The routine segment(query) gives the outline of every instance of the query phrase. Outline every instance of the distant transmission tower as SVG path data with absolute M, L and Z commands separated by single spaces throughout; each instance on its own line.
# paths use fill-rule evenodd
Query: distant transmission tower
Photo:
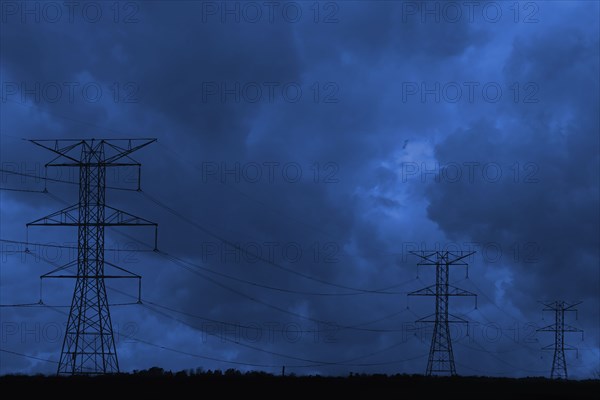
M 555 315 L 555 323 L 539 329 L 536 331 L 549 332 L 555 332 L 555 340 L 554 345 L 545 346 L 542 350 L 554 350 L 554 354 L 551 375 L 551 379 L 568 379 L 566 360 L 564 350 L 576 350 L 576 348 L 571 346 L 565 345 L 564 340 L 564 332 L 583 332 L 582 330 L 564 323 L 564 315 L 566 311 L 578 312 L 574 307 L 582 303 L 580 302 L 569 304 L 564 301 L 556 301 L 552 303 L 543 303 L 545 307 L 542 311 L 554 311 Z
M 154 142 L 156 139 L 124 139 L 92 140 L 30 140 L 35 144 L 53 152 L 58 155 L 45 167 L 79 167 L 79 202 L 26 225 L 29 226 L 72 226 L 78 228 L 78 254 L 77 259 L 42 276 L 53 278 L 75 278 L 76 281 L 58 368 L 58 374 L 96 374 L 119 373 L 119 368 L 104 278 L 137 278 L 139 283 L 141 277 L 106 261 L 104 257 L 105 227 L 118 226 L 153 226 L 155 230 L 155 248 L 157 236 L 157 224 L 109 206 L 105 205 L 106 177 L 106 167 L 137 166 L 139 174 L 141 164 L 130 158 L 130 154 Z M 105 275 L 105 264 L 128 275 Z M 76 275 L 52 275 L 57 272 L 66 270 L 76 265 Z
M 436 284 L 407 294 L 411 296 L 436 296 L 436 306 L 435 313 L 417 320 L 418 323 L 434 323 L 434 327 L 427 366 L 426 375 L 448 374 L 452 375 L 456 374 L 449 323 L 469 323 L 464 319 L 449 313 L 449 296 L 475 296 L 477 295 L 449 284 L 449 276 L 450 266 L 462 265 L 467 266 L 468 264 L 462 261 L 476 252 L 425 251 L 411 253 L 421 258 L 421 262 L 416 265 L 432 265 L 436 267 Z

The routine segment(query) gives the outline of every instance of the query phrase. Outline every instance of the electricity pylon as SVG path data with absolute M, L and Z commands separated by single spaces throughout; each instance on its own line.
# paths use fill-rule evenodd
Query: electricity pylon
M 536 331 L 547 332 L 555 332 L 555 340 L 553 345 L 544 346 L 543 350 L 554 350 L 553 362 L 551 372 L 551 379 L 568 379 L 566 360 L 564 350 L 575 350 L 577 348 L 564 344 L 564 332 L 583 332 L 582 330 L 564 323 L 564 315 L 566 311 L 578 312 L 574 307 L 582 303 L 580 302 L 569 304 L 564 301 L 556 301 L 552 303 L 543 303 L 545 307 L 542 311 L 554 311 L 555 315 L 555 323 L 539 329 Z
M 476 252 L 426 251 L 420 252 L 409 252 L 423 259 L 417 266 L 427 265 L 436 267 L 436 283 L 432 285 L 408 294 L 410 296 L 435 296 L 435 313 L 417 320 L 416 323 L 435 323 L 429 353 L 426 375 L 443 374 L 457 375 L 456 374 L 449 323 L 469 323 L 464 319 L 449 313 L 449 296 L 477 296 L 473 293 L 459 288 L 449 284 L 449 276 L 450 266 L 462 265 L 467 266 L 468 264 L 462 261 Z
M 119 373 L 119 367 L 104 278 L 137 278 L 139 283 L 141 277 L 106 261 L 104 255 L 105 227 L 118 226 L 153 226 L 155 230 L 155 249 L 157 237 L 157 224 L 109 206 L 105 205 L 106 179 L 106 167 L 138 166 L 138 173 L 142 165 L 131 158 L 130 154 L 154 142 L 157 139 L 127 139 L 67 140 L 30 140 L 34 144 L 51 151 L 57 155 L 45 167 L 79 167 L 79 199 L 78 203 L 27 224 L 27 226 L 69 226 L 78 228 L 78 254 L 77 259 L 42 276 L 45 277 L 72 278 L 76 280 L 58 368 L 58 374 L 98 374 Z M 105 265 L 125 273 L 127 275 L 105 275 Z M 53 275 L 54 273 L 68 269 L 76 265 L 76 275 Z

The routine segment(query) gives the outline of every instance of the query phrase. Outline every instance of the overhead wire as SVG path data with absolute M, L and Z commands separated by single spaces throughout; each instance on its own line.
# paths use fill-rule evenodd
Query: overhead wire
M 253 258 L 261 261 L 266 264 L 294 275 L 326 285 L 362 293 L 381 293 L 383 289 L 364 289 L 336 283 L 309 275 L 284 266 L 274 261 L 253 253 L 237 244 L 213 232 L 209 229 L 196 222 L 191 218 L 185 216 L 144 191 L 139 191 L 140 194 L 155 204 L 169 212 L 183 221 L 210 236 L 218 240 L 226 245 L 239 251 Z

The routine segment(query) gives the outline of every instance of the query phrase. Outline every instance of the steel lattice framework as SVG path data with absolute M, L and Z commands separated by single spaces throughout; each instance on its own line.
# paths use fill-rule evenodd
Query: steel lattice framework
M 556 301 L 552 303 L 543 303 L 545 307 L 542 311 L 554 311 L 555 315 L 555 323 L 539 329 L 536 331 L 549 332 L 555 332 L 555 340 L 553 345 L 544 346 L 543 350 L 554 350 L 553 362 L 551 372 L 551 379 L 568 379 L 567 367 L 565 355 L 565 350 L 575 350 L 577 348 L 564 344 L 564 332 L 583 332 L 582 330 L 564 323 L 564 316 L 566 311 L 578 312 L 574 307 L 582 303 L 580 302 L 569 304 L 564 301 Z
M 35 144 L 53 152 L 57 155 L 46 167 L 79 167 L 79 199 L 78 203 L 27 224 L 27 226 L 70 226 L 78 228 L 78 248 L 77 259 L 42 276 L 42 278 L 75 278 L 76 281 L 58 368 L 58 374 L 98 374 L 119 373 L 119 367 L 105 283 L 105 278 L 136 278 L 141 285 L 141 277 L 106 261 L 104 256 L 105 228 L 113 226 L 151 226 L 155 228 L 155 249 L 157 237 L 157 224 L 109 206 L 105 205 L 106 185 L 106 167 L 138 166 L 138 173 L 142 165 L 131 158 L 130 154 L 154 142 L 156 139 L 84 139 L 82 140 L 30 140 Z M 122 274 L 105 275 L 105 265 L 117 270 Z M 76 275 L 56 274 L 76 266 Z
M 435 296 L 435 313 L 417 320 L 416 323 L 433 323 L 434 327 L 429 354 L 426 375 L 456 375 L 449 323 L 469 323 L 464 319 L 449 313 L 449 296 L 476 296 L 476 294 L 449 284 L 450 267 L 458 265 L 468 266 L 463 260 L 476 252 L 427 251 L 410 252 L 423 260 L 417 264 L 418 266 L 427 265 L 436 267 L 436 283 L 422 289 L 409 293 L 408 296 Z

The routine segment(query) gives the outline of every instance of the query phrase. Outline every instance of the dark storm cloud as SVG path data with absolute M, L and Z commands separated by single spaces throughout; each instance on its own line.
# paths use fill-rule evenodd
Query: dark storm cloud
M 521 80 L 527 76 L 543 86 L 539 103 L 526 107 L 516 107 L 497 116 L 496 121 L 486 118 L 454 132 L 435 147 L 435 156 L 440 165 L 460 164 L 466 174 L 466 164 L 477 162 L 474 184 L 464 177 L 458 182 L 444 182 L 430 186 L 427 191 L 429 200 L 428 214 L 450 238 L 460 238 L 485 243 L 493 242 L 505 249 L 520 245 L 520 256 L 503 262 L 512 277 L 511 283 L 501 291 L 501 297 L 509 298 L 526 315 L 535 315 L 538 304 L 533 300 L 584 300 L 584 304 L 580 306 L 583 324 L 596 331 L 599 279 L 596 261 L 599 255 L 598 164 L 599 130 L 597 110 L 598 61 L 594 54 L 598 47 L 598 38 L 586 36 L 578 29 L 568 28 L 562 31 L 552 31 L 529 38 L 517 38 L 504 69 L 507 78 Z M 480 175 L 486 163 L 495 163 L 488 177 Z M 519 123 L 498 124 L 498 121 L 516 117 Z M 497 169 L 504 175 L 497 181 L 495 176 Z
M 513 22 L 509 9 L 500 23 L 462 18 L 458 23 L 424 21 L 406 12 L 417 2 L 338 3 L 337 23 L 315 23 L 311 6 L 302 2 L 303 19 L 295 24 L 278 17 L 274 23 L 221 22 L 220 15 L 203 15 L 203 3 L 141 3 L 137 23 L 117 25 L 109 18 L 96 23 L 7 23 L 2 25 L 2 80 L 12 82 L 98 82 L 105 89 L 101 101 L 20 102 L 18 95 L 2 103 L 2 163 L 26 161 L 27 165 L 48 160 L 49 155 L 11 137 L 158 137 L 159 141 L 135 155 L 143 164 L 143 189 L 178 212 L 175 216 L 140 194 L 109 191 L 108 203 L 160 223 L 159 249 L 219 273 L 294 293 L 259 287 L 199 270 L 219 284 L 179 267 L 157 254 L 137 254 L 123 266 L 144 275 L 144 299 L 220 321 L 260 325 L 262 337 L 254 342 L 247 330 L 241 343 L 309 360 L 338 361 L 380 351 L 355 363 L 378 363 L 411 358 L 427 353 L 429 341 L 403 326 L 431 311 L 432 302 L 412 300 L 407 311 L 404 292 L 433 282 L 424 271 L 420 281 L 390 289 L 398 294 L 321 295 L 352 292 L 344 287 L 379 289 L 415 279 L 415 260 L 405 254 L 416 245 L 471 241 L 498 243 L 505 249 L 514 243 L 540 242 L 544 253 L 534 266 L 520 262 L 478 262 L 471 278 L 501 306 L 512 301 L 514 314 L 537 322 L 539 298 L 549 292 L 556 296 L 585 296 L 589 314 L 597 313 L 597 278 L 588 265 L 598 260 L 597 123 L 597 34 L 576 23 L 586 7 L 568 13 L 570 19 L 523 26 Z M 113 317 L 123 332 L 133 325 L 135 337 L 193 353 L 247 363 L 299 365 L 308 363 L 250 349 L 209 335 L 223 333 L 224 325 L 162 310 L 181 322 L 141 307 L 113 311 Z M 403 164 L 468 162 L 499 163 L 505 176 L 498 182 L 425 183 L 404 177 Z M 406 100 L 403 83 L 493 81 L 501 83 L 506 93 L 502 102 L 435 102 L 416 95 Z M 2 192 L 2 237 L 22 238 L 24 223 L 64 206 L 46 196 Z M 124 370 L 159 365 L 174 369 L 199 366 L 225 368 L 231 365 L 196 359 L 122 340 L 118 346 Z M 19 262 L 13 256 L 3 263 L 2 302 L 28 300 L 45 265 Z M 377 366 L 317 366 L 295 372 L 346 373 L 350 370 L 420 372 L 426 360 L 422 358 Z M 477 370 L 523 375 L 474 350 L 456 345 L 462 363 Z M 61 340 L 20 341 L 14 333 L 1 345 L 55 359 Z M 64 323 L 66 316 L 42 311 L 2 310 L 4 322 Z M 510 83 L 539 82 L 539 104 L 511 103 Z M 2 371 L 50 371 L 48 366 L 2 356 Z M 521 355 L 516 351 L 504 357 L 513 365 L 534 362 L 536 368 L 547 368 L 532 345 Z M 536 164 L 536 183 L 512 182 L 510 166 L 518 161 L 524 178 L 526 163 Z M 219 236 L 266 257 L 272 249 L 275 263 L 248 261 L 248 254 L 221 243 Z M 111 89 L 132 82 L 137 102 L 115 102 Z M 73 203 L 77 192 L 59 185 L 50 185 L 50 192 Z M 506 326 L 506 315 L 486 301 L 484 314 Z M 222 93 L 237 86 L 262 89 L 262 99 L 249 101 L 252 92 Z M 294 102 L 280 90 L 288 83 L 301 87 L 302 97 Z M 484 341 L 489 350 L 507 351 L 516 346 L 504 337 L 499 343 Z M 569 271 L 578 271 L 575 279 L 562 266 L 578 257 L 583 260 Z M 111 231 L 108 237 L 118 245 L 132 241 Z M 60 232 L 54 240 L 73 240 L 73 232 Z M 280 330 L 270 342 L 265 323 Z M 456 302 L 458 312 L 471 312 L 469 303 Z M 562 291 L 558 283 L 569 280 L 576 289 Z M 241 172 L 262 171 L 256 182 Z M 228 339 L 241 335 L 239 329 L 229 326 Z M 151 233 L 134 236 L 151 244 Z M 339 285 L 334 286 L 307 279 L 300 274 Z M 273 101 L 267 96 L 270 84 L 275 84 Z M 31 237 L 43 242 L 48 230 Z M 291 245 L 303 252 L 296 262 Z M 339 328 L 354 325 L 374 331 Z M 303 175 L 296 181 L 293 172 L 299 167 Z M 544 16 L 561 11 L 546 7 Z M 127 184 L 123 175 L 115 183 Z
M 597 294 L 598 280 L 592 260 L 598 258 L 598 129 L 598 120 L 590 111 L 598 108 L 598 93 L 590 88 L 598 85 L 598 61 L 592 55 L 599 41 L 583 37 L 580 31 L 568 30 L 564 32 L 550 32 L 540 37 L 515 41 L 512 53 L 506 65 L 507 75 L 516 76 L 528 75 L 543 83 L 543 96 L 539 104 L 532 104 L 528 111 L 514 110 L 527 122 L 520 126 L 510 125 L 503 129 L 496 128 L 491 120 L 481 121 L 468 128 L 455 132 L 436 146 L 436 157 L 440 164 L 478 162 L 494 162 L 501 166 L 504 175 L 497 183 L 492 175 L 487 182 L 478 175 L 479 184 L 472 184 L 465 179 L 456 184 L 448 183 L 429 187 L 429 215 L 450 235 L 460 235 L 487 240 L 501 239 L 506 247 L 511 241 L 537 243 L 539 247 L 539 263 L 524 265 L 518 271 L 520 278 L 515 283 L 515 290 L 527 290 L 534 296 L 545 298 L 548 292 L 565 297 L 584 297 L 593 302 Z M 568 61 L 556 54 L 567 54 Z M 509 134 L 504 129 L 516 130 Z M 549 52 L 549 42 L 554 50 Z

